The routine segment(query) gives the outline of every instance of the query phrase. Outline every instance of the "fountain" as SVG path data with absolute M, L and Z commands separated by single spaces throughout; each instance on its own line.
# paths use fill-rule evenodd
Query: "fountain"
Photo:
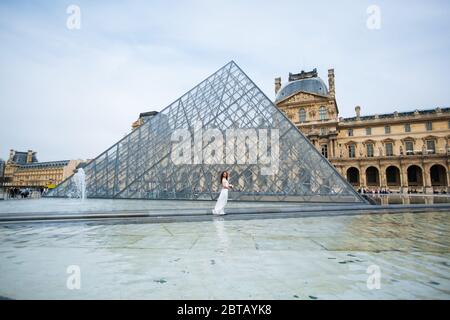
M 83 168 L 79 168 L 74 176 L 74 180 L 77 191 L 77 194 L 80 199 L 84 200 L 86 197 L 86 182 L 85 173 Z

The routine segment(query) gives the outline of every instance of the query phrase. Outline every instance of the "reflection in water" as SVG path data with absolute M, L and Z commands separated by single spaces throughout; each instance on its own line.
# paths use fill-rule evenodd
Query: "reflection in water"
M 219 216 L 212 222 L 198 222 L 162 224 L 62 224 L 0 225 L 0 296 L 21 299 L 236 299 L 242 298 L 267 299 L 291 299 L 302 290 L 304 299 L 311 295 L 323 299 L 450 299 L 450 221 L 448 212 L 425 212 L 421 213 L 376 214 L 278 219 L 226 220 Z M 67 290 L 64 278 L 67 266 L 76 264 L 82 268 L 82 290 Z M 381 290 L 367 290 L 367 268 L 371 265 L 378 265 L 381 271 Z
M 350 220 L 344 229 L 346 244 L 350 243 L 347 239 L 355 239 L 351 246 L 362 251 L 373 251 L 377 252 L 384 251 L 424 252 L 433 252 L 443 254 L 448 254 L 450 222 L 446 212 L 432 214 L 428 213 L 380 214 L 357 216 Z
M 216 217 L 213 222 L 216 229 L 216 233 L 218 240 L 217 252 L 218 251 L 224 253 L 228 252 L 229 245 L 229 241 L 228 236 L 226 231 L 224 219 L 221 217 Z
M 398 194 L 379 194 L 381 195 L 373 194 L 375 195 L 369 194 L 369 196 L 375 200 L 377 204 L 381 205 L 404 204 L 402 205 L 419 204 L 431 204 L 446 203 L 450 203 L 450 196 L 444 195 L 420 195 Z

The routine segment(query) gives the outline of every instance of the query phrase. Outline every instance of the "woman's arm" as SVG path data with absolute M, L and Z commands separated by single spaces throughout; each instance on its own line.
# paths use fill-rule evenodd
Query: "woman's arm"
M 230 185 L 226 179 L 222 179 L 222 184 L 223 188 L 227 189 L 231 189 L 233 186 L 231 184 Z

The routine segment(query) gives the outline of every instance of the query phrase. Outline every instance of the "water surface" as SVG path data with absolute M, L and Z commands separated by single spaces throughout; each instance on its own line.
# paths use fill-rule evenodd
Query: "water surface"
M 309 299 L 313 298 L 324 299 L 450 299 L 450 293 L 449 214 L 444 212 L 409 214 L 388 214 L 260 220 L 228 221 L 219 218 L 214 221 L 159 224 L 129 224 L 105 225 L 89 223 L 10 225 L 0 225 L 0 296 L 18 299 L 95 299 Z M 68 275 L 67 268 L 72 265 L 80 266 L 81 275 L 81 290 L 69 290 L 66 285 Z M 381 288 L 371 290 L 367 288 L 368 268 L 374 265 L 381 269 Z

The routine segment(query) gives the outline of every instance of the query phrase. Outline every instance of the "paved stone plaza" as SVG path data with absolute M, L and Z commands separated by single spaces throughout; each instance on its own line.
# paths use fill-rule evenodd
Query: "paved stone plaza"
M 285 219 L 227 221 L 228 216 L 213 221 L 174 223 L 97 224 L 92 222 L 23 224 L 0 224 L 0 297 L 16 299 L 95 299 L 367 299 L 450 299 L 450 221 L 446 212 L 423 213 L 385 214 Z M 367 268 L 372 265 L 379 266 L 381 273 L 381 289 L 368 290 L 366 282 L 368 278 Z M 70 265 L 80 266 L 81 290 L 69 290 L 66 285 L 69 275 L 66 271 Z

